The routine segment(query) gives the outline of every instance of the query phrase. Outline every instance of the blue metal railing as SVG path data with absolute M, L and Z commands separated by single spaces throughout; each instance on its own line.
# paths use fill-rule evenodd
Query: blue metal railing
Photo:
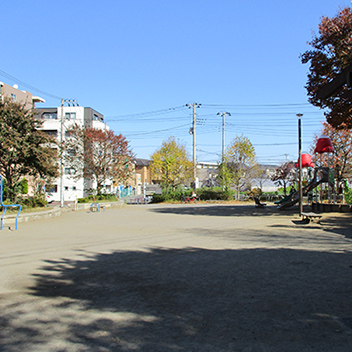
M 18 207 L 19 209 L 16 218 L 15 223 L 16 221 L 16 231 L 18 228 L 18 218 L 20 214 L 21 210 L 21 205 L 17 204 L 11 204 L 7 205 L 3 204 L 3 180 L 1 174 L 0 176 L 0 204 L 3 209 L 3 212 L 1 218 L 1 224 L 0 228 L 2 231 L 3 227 L 3 220 L 7 210 L 7 208 L 12 207 Z

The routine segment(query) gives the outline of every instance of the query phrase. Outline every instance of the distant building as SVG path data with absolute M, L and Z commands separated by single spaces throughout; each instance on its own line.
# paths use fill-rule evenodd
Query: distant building
M 145 190 L 151 188 L 152 182 L 150 167 L 151 160 L 145 159 L 136 158 L 134 162 L 135 164 L 135 177 L 133 185 L 136 194 L 139 195 L 144 194 Z
M 6 84 L 2 82 L 0 82 L 0 98 L 2 102 L 3 102 L 5 98 L 8 98 L 14 101 L 19 103 L 24 104 L 25 108 L 30 110 L 35 108 L 35 103 L 44 103 L 45 101 L 44 99 L 37 96 L 34 96 L 30 93 L 24 90 L 19 90 L 17 85 L 11 86 Z
M 197 163 L 196 174 L 196 188 L 205 187 L 214 187 L 218 186 L 217 180 L 218 172 L 218 165 L 217 163 L 205 162 L 199 162 Z

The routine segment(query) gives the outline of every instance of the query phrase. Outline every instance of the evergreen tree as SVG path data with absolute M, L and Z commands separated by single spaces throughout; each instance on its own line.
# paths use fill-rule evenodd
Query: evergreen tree
M 31 176 L 44 178 L 57 177 L 56 153 L 56 149 L 50 147 L 50 143 L 56 142 L 40 130 L 42 123 L 34 117 L 32 111 L 25 108 L 22 104 L 6 99 L 0 103 L 0 175 L 5 178 L 9 193 L 8 197 L 13 202 L 15 197 L 14 185 L 18 183 L 21 178 L 25 176 Z

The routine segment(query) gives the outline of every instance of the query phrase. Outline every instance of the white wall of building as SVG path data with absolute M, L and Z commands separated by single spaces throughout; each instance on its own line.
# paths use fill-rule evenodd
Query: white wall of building
M 48 109 L 43 108 L 37 109 L 38 115 L 43 122 L 42 129 L 56 137 L 59 142 L 66 140 L 66 131 L 75 124 L 76 124 L 80 127 L 86 126 L 98 129 L 110 129 L 104 122 L 104 119 L 102 115 L 92 109 L 79 106 L 65 106 Z M 63 190 L 63 201 L 74 201 L 78 198 L 82 198 L 88 195 L 90 189 L 94 189 L 97 183 L 83 178 L 77 180 L 72 177 L 69 167 L 64 165 L 63 170 L 63 175 L 52 181 L 52 189 L 45 189 L 52 197 L 50 198 L 54 201 L 61 202 L 61 190 Z M 113 193 L 112 180 L 107 180 L 105 190 L 108 193 Z

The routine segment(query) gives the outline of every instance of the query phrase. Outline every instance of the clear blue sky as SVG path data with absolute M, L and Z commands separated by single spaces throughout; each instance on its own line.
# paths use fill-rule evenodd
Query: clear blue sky
M 121 133 L 127 137 L 137 157 L 148 158 L 170 136 L 181 139 L 192 157 L 192 136 L 188 134 L 192 119 L 186 103 L 200 102 L 203 106 L 198 109 L 197 138 L 197 161 L 218 161 L 221 153 L 221 118 L 216 114 L 225 110 L 232 115 L 226 118 L 226 145 L 238 134 L 249 138 L 255 147 L 258 161 L 262 163 L 279 164 L 287 159 L 297 160 L 297 113 L 302 113 L 303 149 L 307 151 L 315 133 L 319 134 L 323 117 L 322 111 L 309 105 L 304 87 L 307 77 L 308 66 L 301 64 L 299 56 L 310 47 L 306 44 L 316 32 L 322 16 L 334 16 L 340 8 L 352 5 L 348 0 L 299 0 L 293 1 L 271 0 L 266 1 L 210 0 L 129 0 L 23 1 L 16 0 L 1 2 L 0 18 L 1 28 L 0 80 L 8 84 L 18 84 L 20 89 L 27 90 L 46 99 L 46 103 L 37 106 L 60 106 L 60 98 L 76 99 L 80 105 L 94 108 L 105 116 L 107 122 L 116 133 Z

